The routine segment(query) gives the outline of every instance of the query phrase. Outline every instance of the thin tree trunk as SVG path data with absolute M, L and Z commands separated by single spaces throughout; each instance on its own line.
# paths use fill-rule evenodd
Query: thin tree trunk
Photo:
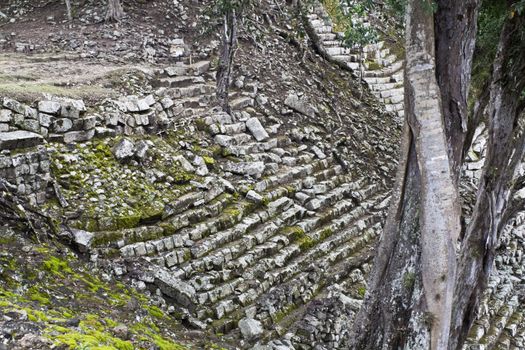
M 70 21 L 71 23 L 73 19 L 72 17 L 71 0 L 65 0 L 67 15 L 69 23 Z
M 452 0 L 439 0 L 435 17 L 436 63 L 437 80 L 440 87 L 445 128 L 449 150 L 449 156 L 452 161 L 454 180 L 458 183 L 463 157 L 463 151 L 468 129 L 468 109 L 467 105 L 473 57 L 477 28 L 477 19 L 481 0 L 466 0 L 462 1 Z
M 105 20 L 109 22 L 113 21 L 116 22 L 120 21 L 124 16 L 125 14 L 120 2 L 120 0 L 108 0 L 108 4 L 107 9 L 106 16 Z
M 408 102 L 414 105 L 413 112 L 407 116 L 416 140 L 416 149 L 421 176 L 422 191 L 420 219 L 421 223 L 421 267 L 426 306 L 431 318 L 431 350 L 447 349 L 448 344 L 456 268 L 456 259 L 455 246 L 461 230 L 459 198 L 451 168 L 442 114 L 440 90 L 436 79 L 434 54 L 435 48 L 433 14 L 427 10 L 421 0 L 417 0 L 409 6 L 409 21 L 407 27 L 407 46 L 406 67 Z
M 455 270 L 455 243 L 460 231 L 460 214 L 457 190 L 452 175 L 441 112 L 440 93 L 435 74 L 433 14 L 426 9 L 428 5 L 419 0 L 411 0 L 408 5 L 407 18 L 407 59 L 405 75 L 405 100 L 408 124 L 405 128 L 403 140 L 403 153 L 389 214 L 371 277 L 364 305 L 357 316 L 353 334 L 354 340 L 353 349 L 447 349 Z
M 433 13 L 429 10 L 431 4 L 418 0 L 411 0 L 407 9 L 407 60 L 405 74 L 405 101 L 408 123 L 405 128 L 400 166 L 389 214 L 372 273 L 364 305 L 357 316 L 353 334 L 354 340 L 353 349 L 447 349 L 455 272 L 455 243 L 460 233 L 460 215 L 458 195 L 451 169 L 441 110 L 440 91 L 435 77 Z
M 455 306 L 453 314 L 453 328 L 450 341 L 450 349 L 460 349 L 474 320 L 480 297 L 485 287 L 493 264 L 497 242 L 508 218 L 509 205 L 514 188 L 514 178 L 524 155 L 525 137 L 522 124 L 518 119 L 523 111 L 520 107 L 521 95 L 525 88 L 525 58 L 523 54 L 525 47 L 524 32 L 523 28 L 525 21 L 523 17 L 507 18 L 502 31 L 497 55 L 494 63 L 490 93 L 488 130 L 489 134 L 486 159 L 477 196 L 476 205 L 470 222 L 467 228 L 459 262 L 460 271 L 456 284 Z
M 223 111 L 230 113 L 231 111 L 229 103 L 229 89 L 233 62 L 238 43 L 237 30 L 238 30 L 237 17 L 234 9 L 231 9 L 224 17 L 224 26 L 219 61 L 219 65 L 217 73 L 217 91 L 216 96 Z

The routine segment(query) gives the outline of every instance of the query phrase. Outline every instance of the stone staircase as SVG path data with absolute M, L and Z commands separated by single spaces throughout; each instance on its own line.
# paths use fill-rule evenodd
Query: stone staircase
M 160 221 L 125 232 L 98 232 L 95 241 L 96 251 L 106 255 L 118 250 L 118 254 L 126 258 L 141 257 L 151 263 L 155 283 L 164 293 L 186 307 L 196 319 L 210 324 L 217 332 L 226 333 L 236 328 L 239 320 L 246 317 L 256 319 L 268 330 L 278 328 L 288 314 L 322 295 L 329 285 L 351 283 L 355 278 L 354 270 L 370 260 L 372 247 L 381 230 L 380 224 L 388 198 L 388 191 L 364 177 L 360 177 L 348 172 L 334 159 L 306 145 L 300 145 L 278 132 L 280 124 L 253 127 L 254 118 L 246 112 L 231 115 L 219 113 L 203 119 L 208 131 L 227 157 L 217 160 L 217 167 L 224 171 L 224 179 L 210 174 L 203 180 L 209 184 L 202 192 L 188 193 L 169 205 Z M 353 265 L 348 265 L 349 260 L 355 261 Z
M 479 314 L 469 334 L 468 343 L 464 348 L 469 350 L 498 349 L 525 349 L 525 311 L 524 307 L 525 295 L 525 285 L 524 258 L 523 253 L 525 246 L 525 215 L 522 211 L 507 227 L 502 237 L 492 274 L 489 280 L 488 287 L 481 300 Z
M 399 120 L 402 121 L 404 116 L 404 83 L 403 68 L 404 64 L 403 60 L 391 53 L 389 48 L 385 46 L 385 42 L 383 41 L 363 47 L 363 55 L 361 56 L 359 47 L 349 48 L 344 45 L 342 40 L 345 33 L 336 32 L 333 27 L 333 24 L 323 5 L 318 4 L 313 7 L 312 11 L 308 16 L 310 24 L 314 30 L 318 40 L 328 55 L 334 59 L 343 63 L 358 74 L 362 70 L 363 78 L 368 85 L 372 93 L 384 104 L 387 111 L 395 113 Z

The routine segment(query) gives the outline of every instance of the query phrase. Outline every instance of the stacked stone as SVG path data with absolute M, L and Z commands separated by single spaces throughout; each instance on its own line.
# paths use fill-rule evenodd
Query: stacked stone
M 0 154 L 0 177 L 15 186 L 17 194 L 25 196 L 32 205 L 45 203 L 46 197 L 46 192 L 50 178 L 50 162 L 45 148 L 40 147 L 37 149 L 33 148 L 30 151 L 13 155 L 7 154 Z M 1 144 L 2 135 L 0 135 L 0 142 Z
M 84 141 L 93 137 L 95 133 L 94 129 L 96 122 L 95 116 L 85 116 L 86 107 L 82 101 L 68 99 L 46 100 L 38 102 L 36 108 L 31 107 L 9 98 L 3 98 L 2 103 L 3 109 L 0 110 L 0 130 L 3 132 L 10 132 L 18 130 L 28 131 L 42 136 L 50 140 L 62 141 L 66 143 Z
M 525 260 L 523 254 L 525 247 L 525 215 L 522 211 L 506 228 L 501 239 L 491 276 L 488 283 L 488 287 L 484 294 L 480 303 L 479 312 L 464 349 L 474 350 L 497 349 L 523 349 L 525 345 L 525 277 L 524 266 Z
M 221 170 L 221 179 L 211 174 L 203 174 L 201 191 L 191 192 L 168 204 L 160 222 L 131 231 L 117 239 L 114 232 L 97 232 L 99 242 L 107 241 L 104 236 L 114 238 L 109 245 L 99 245 L 94 248 L 102 254 L 116 247 L 123 257 L 144 257 L 150 264 L 149 283 L 153 282 L 167 296 L 175 300 L 203 325 L 212 324 L 216 331 L 227 332 L 237 329 L 238 321 L 245 318 L 261 324 L 265 329 L 286 328 L 284 324 L 290 315 L 322 295 L 327 286 L 336 283 L 344 285 L 362 282 L 363 272 L 355 272 L 371 259 L 371 249 L 378 236 L 388 194 L 382 186 L 372 182 L 369 175 L 361 176 L 349 173 L 331 156 L 329 146 L 321 142 L 314 145 L 300 144 L 279 133 L 280 124 L 264 125 L 263 119 L 248 108 L 230 115 L 218 113 L 203 117 L 199 123 L 208 131 L 225 158 L 216 159 L 215 167 Z M 246 197 L 239 200 L 240 193 Z
M 156 82 L 159 87 L 154 93 L 146 96 L 125 96 L 115 100 L 107 100 L 99 109 L 99 113 L 88 113 L 84 101 L 61 98 L 40 101 L 34 108 L 9 98 L 0 99 L 3 107 L 0 111 L 0 132 L 4 133 L 22 130 L 38 134 L 51 141 L 68 143 L 88 141 L 95 136 L 110 136 L 118 134 L 144 134 L 175 127 L 177 121 L 183 117 L 197 117 L 209 109 L 215 96 L 214 74 L 209 73 L 210 61 L 201 61 L 193 64 L 181 64 L 162 70 Z M 253 98 L 232 94 L 232 108 L 240 109 L 253 104 Z
M 363 54 L 361 58 L 360 48 L 356 47 L 352 48 L 345 47 L 342 42 L 343 34 L 335 31 L 331 20 L 324 7 L 319 3 L 308 16 L 310 23 L 316 34 L 319 42 L 323 47 L 327 54 L 335 60 L 342 62 L 351 69 L 357 72 L 361 70 L 364 78 L 373 94 L 384 104 L 387 111 L 395 113 L 399 121 L 403 121 L 404 113 L 403 61 L 390 52 L 383 41 L 373 44 L 367 45 L 362 48 Z M 361 65 L 358 61 L 362 60 Z

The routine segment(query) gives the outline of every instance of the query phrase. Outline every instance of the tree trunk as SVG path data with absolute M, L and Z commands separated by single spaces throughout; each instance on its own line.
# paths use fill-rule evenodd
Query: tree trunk
M 234 57 L 237 47 L 237 34 L 238 26 L 236 13 L 234 9 L 230 9 L 224 17 L 224 27 L 223 31 L 217 76 L 217 91 L 216 96 L 223 111 L 230 113 L 231 111 L 229 103 L 229 90 L 231 74 Z
M 493 264 L 497 242 L 508 218 L 507 212 L 511 209 L 510 203 L 514 189 L 515 174 L 524 155 L 525 145 L 525 134 L 523 130 L 523 123 L 518 120 L 524 109 L 520 104 L 525 86 L 525 42 L 524 17 L 516 16 L 506 20 L 501 35 L 497 54 L 493 67 L 492 83 L 490 87 L 489 118 L 488 125 L 489 135 L 486 158 L 477 195 L 476 205 L 464 239 L 459 262 L 460 271 L 456 284 L 455 306 L 453 314 L 453 328 L 450 341 L 450 349 L 460 349 L 474 320 L 481 294 L 484 290 Z
M 120 21 L 124 16 L 125 14 L 120 2 L 120 0 L 108 0 L 107 10 L 105 20 L 109 22 L 113 21 L 116 22 Z
M 460 215 L 458 195 L 449 159 L 441 108 L 440 91 L 435 76 L 433 13 L 429 11 L 430 3 L 418 0 L 410 0 L 407 7 L 405 97 L 407 120 L 403 141 L 403 153 L 389 214 L 377 255 L 364 305 L 357 316 L 354 331 L 353 349 L 395 349 L 399 348 L 420 349 L 447 349 L 455 272 L 455 244 L 460 232 Z
M 467 103 L 477 28 L 477 19 L 481 0 L 466 0 L 462 1 L 452 0 L 439 0 L 435 19 L 436 59 L 436 72 L 438 83 L 440 87 L 445 128 L 449 150 L 449 156 L 452 161 L 454 180 L 458 183 L 463 157 L 463 151 L 468 129 L 468 108 Z
M 73 19 L 72 17 L 71 0 L 65 0 L 67 15 L 69 23 L 70 21 L 71 23 Z

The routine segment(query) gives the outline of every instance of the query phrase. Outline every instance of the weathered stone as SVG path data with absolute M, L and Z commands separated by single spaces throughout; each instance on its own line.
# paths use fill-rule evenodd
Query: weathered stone
M 310 117 L 314 118 L 317 112 L 317 110 L 312 106 L 306 102 L 299 99 L 300 98 L 296 95 L 298 94 L 290 93 L 292 94 L 289 94 L 284 103 L 289 107 L 294 110 L 300 113 Z
M 53 120 L 53 117 L 50 115 L 42 113 L 39 113 L 38 116 L 38 120 L 41 126 L 48 128 L 50 127 Z
M 64 134 L 64 142 L 66 143 L 81 142 L 87 141 L 93 138 L 95 131 L 96 130 L 92 129 L 88 131 L 74 131 L 68 132 Z
M 250 190 L 246 195 L 246 199 L 256 203 L 260 203 L 263 201 L 263 197 L 258 193 L 252 190 Z
M 232 137 L 228 135 L 217 135 L 214 137 L 214 141 L 219 145 L 223 147 L 226 147 L 232 145 L 233 141 L 233 137 Z
M 71 233 L 73 234 L 73 239 L 75 243 L 81 252 L 86 252 L 90 249 L 94 236 L 95 235 L 91 232 L 75 229 L 71 229 Z
M 139 159 L 141 160 L 145 158 L 148 150 L 149 149 L 149 145 L 144 141 L 142 140 L 138 142 L 135 148 L 135 156 Z
M 161 268 L 157 268 L 154 272 L 155 284 L 159 287 L 162 292 L 170 297 L 175 299 L 175 301 L 191 310 L 195 309 L 195 299 L 196 291 L 192 286 L 185 282 L 181 280 L 174 277 L 172 273 Z
M 112 148 L 112 152 L 116 159 L 120 161 L 125 160 L 130 158 L 134 155 L 135 149 L 135 144 L 129 140 L 125 138 L 124 138 L 119 142 Z
M 73 127 L 73 123 L 70 119 L 64 118 L 59 118 L 61 119 L 57 119 L 53 122 L 53 126 L 52 128 L 54 132 L 59 133 L 64 133 L 68 131 Z
M 263 334 L 264 330 L 262 326 L 261 322 L 251 318 L 244 318 L 239 321 L 238 325 L 242 335 L 246 340 L 252 341 L 257 339 Z
M 15 131 L 11 132 L 0 133 L 0 150 L 9 150 L 23 148 L 32 147 L 41 144 L 43 141 L 43 137 L 40 135 L 32 132 L 26 131 Z
M 182 169 L 187 172 L 194 172 L 195 170 L 195 169 L 191 163 L 183 156 L 182 155 L 178 155 L 173 159 L 177 162 L 178 162 Z
M 148 95 L 143 99 L 145 103 L 149 106 L 153 106 L 155 103 L 156 102 L 154 96 L 150 94 L 151 95 Z
M 40 131 L 40 125 L 37 120 L 31 119 L 24 119 L 19 122 L 16 123 L 18 127 L 24 130 L 30 131 L 32 132 L 39 133 Z
M 254 117 L 249 119 L 246 122 L 246 126 L 251 133 L 258 142 L 264 141 L 270 137 L 258 119 Z
M 10 109 L 10 110 L 20 114 L 24 114 L 25 112 L 25 105 L 24 105 L 19 102 L 9 98 L 4 98 L 3 102 L 3 106 L 8 109 Z
M 259 161 L 260 162 L 240 162 L 236 163 L 232 162 L 225 163 L 222 170 L 231 172 L 242 175 L 248 175 L 257 177 L 261 176 L 265 169 L 264 163 Z
M 61 109 L 61 105 L 59 102 L 53 101 L 40 101 L 38 104 L 38 110 L 43 113 L 54 115 L 58 114 Z
M 12 118 L 12 111 L 7 109 L 1 109 L 0 112 L 0 122 L 3 123 L 7 123 L 11 122 Z
M 325 159 L 326 157 L 326 156 L 322 150 L 317 146 L 312 146 L 311 149 L 314 154 L 320 159 Z
M 205 162 L 203 158 L 199 156 L 196 156 L 194 159 L 193 164 L 195 165 L 196 169 L 195 173 L 200 176 L 206 176 L 209 172 L 209 171 Z

